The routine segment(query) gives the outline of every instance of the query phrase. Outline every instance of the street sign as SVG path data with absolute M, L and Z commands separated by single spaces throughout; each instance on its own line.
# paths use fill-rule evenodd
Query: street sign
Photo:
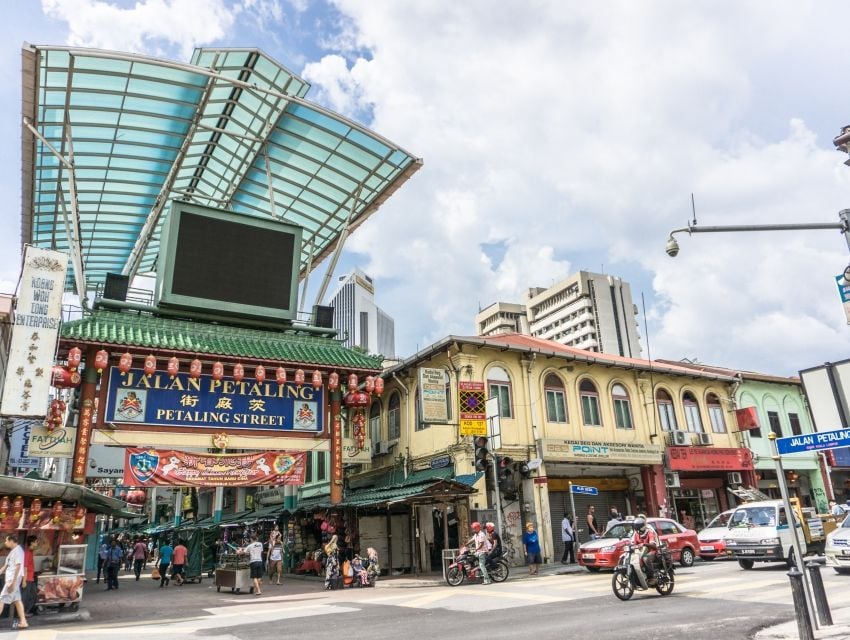
M 572 494 L 588 495 L 593 496 L 598 495 L 598 489 L 595 487 L 586 486 L 578 485 L 571 485 L 570 488 Z
M 460 419 L 460 436 L 487 436 L 487 424 L 486 420 L 464 419 Z
M 850 446 L 850 429 L 840 429 L 842 430 L 829 431 L 784 437 L 775 439 L 777 450 L 780 455 L 844 447 Z
M 845 278 L 845 274 L 835 276 L 835 278 L 845 314 L 846 319 L 848 324 L 850 324 L 850 283 Z

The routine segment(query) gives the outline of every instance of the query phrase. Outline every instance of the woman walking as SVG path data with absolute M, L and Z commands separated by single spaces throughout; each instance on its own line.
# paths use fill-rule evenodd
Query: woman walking
M 270 538 L 270 546 L 268 552 L 267 561 L 270 584 L 276 573 L 277 579 L 276 585 L 281 585 L 283 552 L 282 545 L 280 539 Z
M 338 553 L 337 536 L 334 534 L 323 550 L 327 556 L 325 570 L 325 581 L 324 586 L 325 590 L 330 590 L 336 587 L 340 574 Z

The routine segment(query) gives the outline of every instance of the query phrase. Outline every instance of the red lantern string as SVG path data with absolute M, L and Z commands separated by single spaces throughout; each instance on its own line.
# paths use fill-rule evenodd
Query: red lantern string
M 333 372 L 329 375 L 328 384 L 328 388 L 332 391 L 336 391 L 339 387 L 339 375 L 337 372 Z
M 96 352 L 94 364 L 98 374 L 101 374 L 108 364 L 108 359 L 109 355 L 107 351 L 102 349 Z
M 167 372 L 171 378 L 175 378 L 179 372 L 179 359 L 174 356 L 168 360 L 167 367 Z
M 236 382 L 240 382 L 244 377 L 244 367 L 240 362 L 234 365 L 233 373 L 233 377 Z
M 212 369 L 212 376 L 214 380 L 221 380 L 224 374 L 224 365 L 218 361 L 213 364 Z
M 68 359 L 68 366 L 72 371 L 77 369 L 81 361 L 82 353 L 81 349 L 77 347 L 73 347 L 69 350 Z
M 312 375 L 312 386 L 318 390 L 322 385 L 322 377 L 321 373 L 317 370 L 315 370 Z
M 202 362 L 196 358 L 191 361 L 190 365 L 189 374 L 191 378 L 196 379 L 200 377 L 202 372 Z
M 120 358 L 118 366 L 120 372 L 122 376 L 128 372 L 132 366 L 132 356 L 129 352 L 125 352 Z
M 145 357 L 143 366 L 144 374 L 148 376 L 152 376 L 156 370 L 156 359 L 153 354 L 149 354 L 149 355 Z
M 305 378 L 305 374 L 303 370 L 301 369 L 297 369 L 294 376 L 294 380 L 295 384 L 300 385 L 304 383 Z
M 264 382 L 266 375 L 266 371 L 264 365 L 258 365 L 255 369 L 255 379 L 260 383 Z

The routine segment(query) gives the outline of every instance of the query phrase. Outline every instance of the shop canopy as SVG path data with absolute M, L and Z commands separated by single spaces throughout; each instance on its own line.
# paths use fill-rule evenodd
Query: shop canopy
M 108 497 L 79 485 L 66 483 L 8 476 L 0 476 L 0 494 L 15 496 L 22 496 L 52 500 L 59 500 L 70 503 L 77 503 L 85 507 L 90 512 L 124 518 L 141 518 L 145 515 L 127 510 L 126 503 L 118 499 Z
M 300 264 L 302 277 L 335 248 L 343 235 L 363 222 L 421 166 L 421 160 L 372 131 L 305 99 L 310 85 L 257 49 L 196 49 L 190 64 L 133 54 L 59 46 L 24 46 L 22 53 L 22 99 L 25 130 L 22 140 L 22 243 L 69 252 L 71 260 L 67 290 L 91 290 L 103 284 L 106 273 L 145 274 L 154 271 L 161 230 L 172 200 L 178 199 L 252 216 L 276 218 L 304 228 Z

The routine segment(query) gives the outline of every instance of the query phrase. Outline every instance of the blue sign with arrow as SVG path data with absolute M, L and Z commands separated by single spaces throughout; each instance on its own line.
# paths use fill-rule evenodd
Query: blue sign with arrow
M 593 496 L 598 495 L 598 490 L 596 487 L 577 485 L 571 485 L 571 493 L 575 494 L 584 495 L 589 495 Z
M 776 439 L 777 450 L 779 454 L 788 454 L 819 450 L 838 448 L 850 446 L 850 429 L 838 430 L 791 436 Z

